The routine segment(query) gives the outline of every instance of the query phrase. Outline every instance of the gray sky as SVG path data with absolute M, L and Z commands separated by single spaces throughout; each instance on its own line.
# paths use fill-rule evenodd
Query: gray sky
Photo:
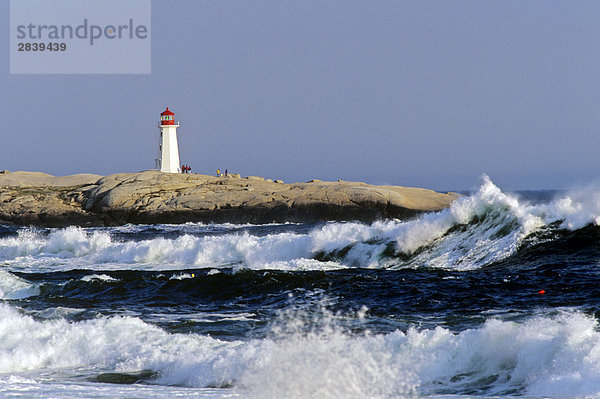
M 152 75 L 10 75 L 8 55 L 0 68 L 0 104 L 4 114 L 0 150 L 0 169 L 42 171 L 53 174 L 133 172 L 153 168 L 157 152 L 159 115 L 167 105 L 180 121 L 179 136 L 181 162 L 192 166 L 194 172 L 212 174 L 218 169 L 293 181 L 341 179 L 432 188 L 440 190 L 459 190 L 477 187 L 484 172 L 505 189 L 567 188 L 574 184 L 597 181 L 600 176 L 600 1 L 288 1 L 156 0 L 152 2 Z M 9 0 L 1 0 L 4 32 L 0 52 L 9 53 Z

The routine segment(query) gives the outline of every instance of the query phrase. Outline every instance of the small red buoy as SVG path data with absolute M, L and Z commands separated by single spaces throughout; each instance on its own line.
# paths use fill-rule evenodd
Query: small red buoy
M 546 294 L 545 293 L 545 289 L 544 291 L 543 289 L 538 292 L 540 295 Z

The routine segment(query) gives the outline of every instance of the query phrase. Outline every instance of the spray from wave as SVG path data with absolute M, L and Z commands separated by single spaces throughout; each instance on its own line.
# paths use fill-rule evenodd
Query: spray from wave
M 262 398 L 349 397 L 389 398 L 409 395 L 531 395 L 563 398 L 597 394 L 600 390 L 600 338 L 596 319 L 569 310 L 552 316 L 535 316 L 520 323 L 490 319 L 480 327 L 455 333 L 441 327 L 420 330 L 416 328 L 387 334 L 353 333 L 341 327 L 340 318 L 354 317 L 359 323 L 366 310 L 342 315 L 323 310 L 312 316 L 296 309 L 283 312 L 271 335 L 265 338 L 246 341 L 223 341 L 195 334 L 171 334 L 133 317 L 110 317 L 70 323 L 63 319 L 37 321 L 6 305 L 0 305 L 0 372 L 11 378 L 35 378 L 31 370 L 44 370 L 45 379 L 69 370 L 93 381 L 126 382 L 135 376 L 136 382 L 193 387 L 231 387 L 240 393 Z

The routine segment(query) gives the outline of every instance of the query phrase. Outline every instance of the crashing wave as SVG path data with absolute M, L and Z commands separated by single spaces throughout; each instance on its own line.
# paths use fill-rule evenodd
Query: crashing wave
M 250 226 L 232 225 L 185 225 L 178 227 L 157 225 L 153 229 L 164 230 L 166 235 L 152 234 L 141 240 L 123 238 L 123 232 L 140 229 L 134 225 L 111 229 L 88 229 L 77 227 L 50 230 L 20 229 L 17 234 L 0 238 L 0 261 L 12 269 L 30 270 L 57 270 L 78 268 L 100 270 L 118 269 L 124 266 L 152 270 L 191 268 L 220 268 L 225 267 L 260 269 L 301 270 L 327 270 L 351 267 L 372 268 L 432 267 L 459 270 L 475 269 L 505 259 L 518 251 L 524 239 L 546 229 L 576 230 L 590 224 L 600 224 L 600 192 L 592 189 L 574 191 L 545 204 L 529 204 L 501 191 L 486 176 L 477 193 L 459 199 L 443 211 L 425 214 L 417 219 L 406 221 L 392 220 L 378 221 L 371 224 L 357 223 L 330 223 L 314 226 L 312 230 L 290 229 L 285 225 L 266 226 L 259 235 Z
M 600 390 L 600 335 L 596 319 L 570 310 L 553 316 L 534 316 L 520 323 L 490 319 L 479 327 L 455 333 L 444 328 L 399 330 L 386 334 L 352 333 L 339 326 L 339 316 L 323 311 L 306 326 L 306 315 L 294 311 L 284 314 L 271 336 L 245 341 L 224 341 L 196 334 L 172 334 L 132 317 L 110 317 L 74 322 L 59 319 L 39 321 L 18 312 L 8 305 L 0 305 L 0 374 L 14 378 L 42 368 L 46 376 L 72 369 L 96 378 L 129 378 L 162 385 L 196 387 L 231 387 L 238 392 L 264 398 L 343 397 L 389 398 L 407 395 L 465 394 L 475 392 L 486 395 L 528 395 L 552 397 L 572 397 L 597 394 Z M 353 316 L 360 321 L 362 311 Z

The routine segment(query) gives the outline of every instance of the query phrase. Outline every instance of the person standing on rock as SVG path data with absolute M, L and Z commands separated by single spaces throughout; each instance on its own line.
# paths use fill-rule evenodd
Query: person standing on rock
M 228 169 L 225 169 L 225 177 L 228 177 Z
M 217 177 L 220 177 L 221 171 L 220 173 L 220 169 L 217 169 Z

